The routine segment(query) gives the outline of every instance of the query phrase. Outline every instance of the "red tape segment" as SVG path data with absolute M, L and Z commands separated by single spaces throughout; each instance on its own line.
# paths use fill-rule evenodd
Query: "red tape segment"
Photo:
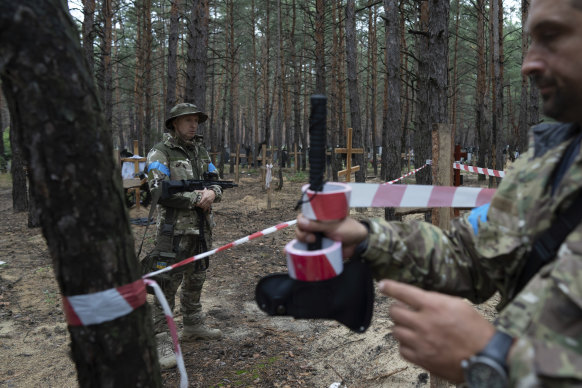
M 484 188 L 466 187 L 430 186 L 426 185 L 399 185 L 383 184 L 349 183 L 352 188 L 352 193 L 350 203 L 350 207 L 438 207 L 471 208 L 480 206 L 490 202 L 496 190 Z
M 343 270 L 343 260 L 342 256 L 341 243 L 339 242 L 324 238 L 322 241 L 322 249 L 313 251 L 307 250 L 307 245 L 294 239 L 285 246 L 285 251 L 287 255 L 287 263 L 289 274 L 291 278 L 303 281 L 319 281 L 332 278 L 340 274 Z
M 453 168 L 466 171 L 480 174 L 489 176 L 493 176 L 503 178 L 505 174 L 504 171 L 495 170 L 491 169 L 477 167 L 473 166 L 469 166 L 459 163 L 453 163 Z
M 303 193 L 302 202 L 302 212 L 307 218 L 315 220 L 337 220 L 345 218 L 349 213 L 349 204 L 351 193 L 351 188 L 344 183 L 326 182 L 321 192 L 315 192 L 308 189 L 309 185 L 304 185 L 302 189 Z
M 74 326 L 98 324 L 116 319 L 128 314 L 145 303 L 146 299 L 146 293 L 144 281 L 141 278 L 133 283 L 107 290 L 90 294 L 62 297 L 64 311 L 68 325 Z

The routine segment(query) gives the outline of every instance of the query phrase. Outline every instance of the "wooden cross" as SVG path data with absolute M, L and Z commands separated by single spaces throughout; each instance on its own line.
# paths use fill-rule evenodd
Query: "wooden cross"
M 352 154 L 363 154 L 364 152 L 363 148 L 352 148 L 352 128 L 348 128 L 347 141 L 347 148 L 336 148 L 334 152 L 337 154 L 340 153 L 346 153 L 346 169 L 338 172 L 338 177 L 345 176 L 346 178 L 346 182 L 351 182 L 351 173 L 354 173 L 360 170 L 360 166 L 356 166 L 352 167 L 351 164 Z
M 138 178 L 131 179 L 127 179 L 123 181 L 124 188 L 135 191 L 136 204 L 136 208 L 139 209 L 140 207 L 140 186 L 147 181 L 147 177 L 142 180 Z M 129 162 L 134 163 L 134 173 L 137 174 L 140 172 L 139 167 L 139 162 L 146 162 L 147 158 L 144 157 L 140 158 L 120 158 L 121 162 Z M 134 139 L 133 144 L 133 151 L 134 155 L 138 155 L 139 153 L 138 141 Z

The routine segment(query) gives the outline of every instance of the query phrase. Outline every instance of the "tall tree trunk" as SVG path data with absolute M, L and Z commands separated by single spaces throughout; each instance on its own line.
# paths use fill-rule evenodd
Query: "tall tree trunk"
M 356 45 L 356 31 L 355 8 L 355 0 L 348 0 L 346 6 L 346 50 L 348 83 L 350 110 L 351 126 L 353 129 L 353 144 L 355 148 L 364 148 L 361 120 L 360 103 L 358 85 L 358 75 Z M 360 166 L 360 170 L 355 173 L 356 182 L 365 182 L 366 176 L 367 164 L 363 153 L 361 154 L 356 154 L 354 158 L 355 164 Z
M 528 125 L 528 104 L 529 100 L 528 89 L 528 77 L 525 75 L 521 75 L 521 89 L 518 128 L 517 151 L 521 153 L 525 152 L 528 147 L 528 141 L 527 136 L 529 128 Z M 524 61 L 528 48 L 528 35 L 525 26 L 529 11 L 529 0 L 521 0 L 521 9 L 522 31 L 521 35 L 522 41 L 521 47 L 522 51 L 522 62 Z
M 165 107 L 165 117 L 167 117 L 171 108 L 176 104 L 177 72 L 177 53 L 179 30 L 179 13 L 181 0 L 171 0 L 170 18 L 170 22 L 168 38 L 167 81 L 167 87 Z
M 290 37 L 290 63 L 292 64 L 293 78 L 293 99 L 292 103 L 293 107 L 293 143 L 289 151 L 293 152 L 296 146 L 298 151 L 300 150 L 301 142 L 301 79 L 302 79 L 300 70 L 301 66 L 301 62 L 298 59 L 296 49 L 296 41 L 295 36 L 297 16 L 296 9 L 296 0 L 292 0 L 292 19 Z M 294 164 L 295 171 L 298 171 L 299 162 L 298 157 L 295 157 Z
M 95 0 L 83 0 L 83 12 L 82 35 L 83 48 L 84 56 L 88 66 L 91 73 L 92 74 L 94 70 L 94 54 L 93 49 L 95 37 L 95 6 L 96 8 Z
M 315 93 L 325 95 L 326 93 L 325 58 L 325 0 L 316 0 L 315 29 L 314 33 L 315 37 L 315 74 L 316 78 Z
M 3 96 L 1 92 L 0 94 L 0 173 L 4 173 L 7 172 L 7 160 L 5 147 L 4 140 L 4 132 L 5 128 L 3 122 L 2 105 L 3 107 Z
M 491 168 L 498 170 L 503 170 L 503 150 L 504 146 L 503 141 L 503 97 L 502 56 L 501 52 L 502 42 L 502 31 L 499 16 L 501 11 L 500 4 L 500 0 L 492 0 L 492 19 L 491 17 L 493 39 L 492 44 L 492 62 L 494 77 L 493 83 L 492 126 L 492 140 L 491 163 Z M 490 187 L 497 187 L 497 179 L 494 177 L 490 177 Z
M 186 101 L 193 103 L 201 110 L 205 112 L 206 104 L 206 79 L 209 15 L 208 0 L 192 0 L 190 22 L 188 29 L 188 47 L 187 68 L 186 73 L 187 77 L 186 90 Z
M 101 14 L 103 26 L 102 36 L 100 48 L 101 59 L 99 68 L 97 72 L 97 77 L 108 130 L 112 127 L 112 114 L 113 108 L 112 99 L 113 93 L 112 70 L 111 51 L 112 53 L 112 27 L 113 17 L 112 0 L 103 0 Z
M 415 100 L 416 106 L 416 121 L 414 139 L 415 167 L 417 168 L 424 165 L 425 160 L 431 159 L 431 121 L 429 117 L 429 73 L 429 37 L 428 39 L 429 8 L 427 0 L 420 3 L 420 9 L 419 28 L 420 32 L 417 36 L 417 49 L 416 47 L 418 61 L 417 66 L 417 97 Z M 417 184 L 432 184 L 432 175 L 429 169 L 425 168 L 415 174 Z
M 330 155 L 331 163 L 331 175 L 333 181 L 338 181 L 338 171 L 342 170 L 341 160 L 341 156 L 333 154 L 333 148 L 339 146 L 345 140 L 341 138 L 342 123 L 341 116 L 342 102 L 340 98 L 341 82 L 341 69 L 342 63 L 340 62 L 342 49 L 340 45 L 339 34 L 341 30 L 341 23 L 338 19 L 338 13 L 340 13 L 339 18 L 341 21 L 341 12 L 338 12 L 338 3 L 334 0 L 331 5 L 332 45 L 332 51 L 337 54 L 331 56 L 331 68 L 330 97 L 330 108 L 328 132 L 332 136 L 329 136 L 329 142 L 332 146 L 332 154 Z
M 152 61 L 151 54 L 153 43 L 151 13 L 151 0 L 144 0 L 143 18 L 144 20 L 144 104 L 144 133 L 143 142 L 139 144 L 141 155 L 146 155 L 157 140 L 153 135 L 152 120 L 153 113 L 152 94 Z
M 27 189 L 26 164 L 22 151 L 23 146 L 21 143 L 20 129 L 15 127 L 21 123 L 15 116 L 17 112 L 15 102 L 10 99 L 10 95 L 6 91 L 6 96 L 10 113 L 10 142 L 12 154 L 11 167 L 10 171 L 12 179 L 12 194 L 13 212 L 23 212 L 28 210 L 28 193 Z M 6 89 L 6 84 L 2 86 Z
M 259 102 L 258 97 L 259 93 L 258 78 L 257 76 L 258 72 L 258 62 L 256 46 L 256 41 L 257 39 L 255 30 L 253 27 L 252 38 L 252 50 L 253 70 L 252 74 L 253 80 L 253 126 L 254 132 L 253 143 L 253 163 L 256 168 L 258 165 L 258 153 L 260 152 L 259 139 L 259 123 L 258 106 Z M 255 0 L 252 0 L 251 5 L 251 25 L 254 26 L 256 22 L 256 17 Z
M 134 101 L 135 123 L 135 137 L 138 141 L 138 144 L 143 144 L 144 122 L 144 88 L 143 71 L 145 58 L 144 47 L 144 20 L 143 16 L 144 2 L 147 0 L 136 0 L 135 4 L 137 19 L 136 54 L 135 74 L 134 87 Z
M 370 93 L 371 97 L 370 102 L 370 112 L 372 155 L 372 160 L 374 175 L 378 176 L 377 143 L 377 105 L 376 101 L 377 97 L 378 74 L 377 31 L 376 15 L 377 11 L 375 7 L 370 9 L 370 20 L 369 24 L 370 28 L 369 36 L 370 42 L 370 54 L 371 78 Z
M 131 284 L 140 280 L 133 239 L 127 213 L 123 205 L 121 180 L 113 159 L 111 137 L 103 116 L 93 79 L 86 66 L 73 22 L 63 2 L 59 0 L 46 1 L 23 0 L 0 2 L 0 45 L 5 48 L 0 74 L 4 92 L 15 112 L 28 112 L 14 117 L 14 126 L 19 132 L 24 157 L 30 167 L 31 194 L 39 205 L 42 230 L 47 242 L 59 288 L 64 297 L 89 294 Z M 151 318 L 147 304 L 138 305 L 134 310 L 116 319 L 86 326 L 68 325 L 71 338 L 71 353 L 76 365 L 80 386 L 162 386 L 154 341 Z M 79 158 L 88 151 L 93 158 Z M 41 77 L 38 73 L 39 68 L 45 69 Z
M 264 46 L 263 65 L 264 70 L 263 73 L 263 90 L 264 99 L 263 103 L 265 108 L 264 119 L 264 128 L 265 130 L 263 143 L 268 146 L 270 142 L 271 132 L 270 124 L 271 126 L 272 105 L 270 101 L 270 90 L 269 86 L 270 76 L 270 44 L 271 40 L 270 23 L 270 2 L 267 2 L 266 7 L 266 21 L 265 30 L 266 28 L 265 37 L 266 41 Z M 261 152 L 260 146 L 259 148 L 258 152 Z
M 485 113 L 486 77 L 485 50 L 485 0 L 477 0 L 476 6 L 477 18 L 477 72 L 475 106 L 476 112 L 475 124 L 476 122 L 477 143 L 479 147 L 478 154 L 478 166 L 486 166 L 486 160 L 488 145 L 490 142 L 489 130 L 485 124 Z M 479 174 L 478 181 L 484 181 L 486 176 Z
M 227 10 L 226 18 L 227 22 L 226 34 L 227 40 L 227 77 L 230 88 L 228 103 L 228 115 L 229 147 L 231 155 L 235 150 L 236 141 L 235 114 L 236 107 L 235 104 L 235 94 L 237 91 L 235 79 L 236 50 L 234 36 L 234 0 L 227 0 L 226 6 Z M 234 174 L 234 164 L 232 161 L 229 165 L 229 173 Z
M 383 149 L 383 160 L 386 164 L 386 180 L 391 180 L 401 176 L 401 135 L 402 131 L 401 122 L 400 85 L 401 81 L 400 76 L 400 65 L 401 61 L 400 54 L 401 45 L 400 38 L 401 37 L 400 30 L 399 9 L 397 0 L 384 0 L 386 40 L 385 59 L 386 64 L 387 104 L 387 108 L 383 113 L 383 132 L 386 133 L 385 141 L 382 145 Z M 394 208 L 385 208 L 385 219 L 390 220 L 395 219 L 395 213 Z
M 460 0 L 456 0 L 455 30 L 454 54 L 453 63 L 453 71 L 451 93 L 452 100 L 451 109 L 451 115 L 450 122 L 452 126 L 452 130 L 453 144 L 458 142 L 456 140 L 457 136 L 456 134 L 457 112 L 457 105 L 459 96 L 458 93 L 458 47 L 460 19 L 460 9 L 461 5 Z

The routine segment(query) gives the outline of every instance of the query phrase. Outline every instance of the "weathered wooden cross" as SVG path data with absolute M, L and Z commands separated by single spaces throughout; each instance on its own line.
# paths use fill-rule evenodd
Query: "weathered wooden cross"
M 335 151 L 336 154 L 346 154 L 346 169 L 338 172 L 338 177 L 345 176 L 346 178 L 346 182 L 351 182 L 351 174 L 356 172 L 360 170 L 360 166 L 351 166 L 351 160 L 353 154 L 363 154 L 364 152 L 363 148 L 352 148 L 352 128 L 348 128 L 347 141 L 347 148 L 336 148 Z

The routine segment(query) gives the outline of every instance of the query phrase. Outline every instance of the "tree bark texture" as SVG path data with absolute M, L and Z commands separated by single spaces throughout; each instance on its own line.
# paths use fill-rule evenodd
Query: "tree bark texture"
M 517 150 L 521 153 L 526 152 L 528 145 L 528 141 L 527 136 L 529 128 L 528 124 L 528 78 L 526 75 L 522 75 L 521 80 L 521 88 L 520 103 L 518 125 L 518 129 Z M 528 48 L 528 35 L 526 29 L 524 28 L 529 12 L 529 0 L 521 0 L 521 9 L 522 31 L 521 35 L 522 39 L 521 50 L 522 48 L 522 63 L 525 58 Z
M 366 176 L 367 164 L 365 160 L 365 143 L 363 140 L 358 82 L 356 42 L 356 35 L 355 0 L 348 0 L 346 7 L 346 53 L 348 82 L 351 126 L 353 129 L 353 138 L 352 143 L 355 148 L 364 148 L 364 153 L 354 155 L 355 165 L 359 165 L 360 169 L 355 174 L 356 182 L 365 182 Z
M 386 64 L 387 102 L 386 110 L 383 112 L 384 130 L 387 134 L 386 141 L 383 145 L 383 153 L 386 163 L 386 180 L 391 180 L 401 176 L 401 116 L 400 93 L 400 49 L 401 45 L 400 38 L 400 24 L 397 0 L 384 0 L 386 31 L 386 41 L 385 60 Z
M 417 44 L 416 51 L 418 60 L 417 65 L 417 96 L 415 100 L 416 106 L 416 118 L 414 138 L 415 168 L 423 166 L 426 160 L 431 158 L 431 122 L 429 118 L 429 74 L 429 61 L 428 52 L 429 48 L 428 29 L 428 2 L 423 0 L 420 4 L 419 30 L 425 32 L 427 35 L 416 35 L 416 40 Z M 417 184 L 432 184 L 432 175 L 429 169 L 423 169 L 415 174 Z
M 154 136 L 155 132 L 152 127 L 153 110 L 152 95 L 153 91 L 152 86 L 152 57 L 151 55 L 153 43 L 152 26 L 152 0 L 144 0 L 143 14 L 144 28 L 144 66 L 143 70 L 144 86 L 143 90 L 144 94 L 144 134 L 143 141 L 140 145 L 140 149 L 141 155 L 146 155 L 157 140 Z
M 82 34 L 83 50 L 86 61 L 91 73 L 93 72 L 94 68 L 94 55 L 93 48 L 95 37 L 95 6 L 96 8 L 95 0 L 83 0 L 83 15 Z
M 486 166 L 487 146 L 490 142 L 490 132 L 486 125 L 485 115 L 486 115 L 485 101 L 486 89 L 486 75 L 485 52 L 485 0 L 477 0 L 476 6 L 477 18 L 477 71 L 475 107 L 476 119 L 475 118 L 477 136 L 479 148 L 478 153 L 478 166 Z M 485 180 L 485 176 L 480 174 L 477 179 L 481 181 Z
M 206 93 L 206 77 L 209 16 L 208 0 L 193 0 L 191 8 L 192 11 L 189 23 L 188 34 L 189 47 L 188 51 L 187 68 L 186 101 L 193 103 L 204 112 L 206 108 L 206 103 L 205 99 Z
M 491 5 L 492 7 L 492 16 L 491 20 L 493 40 L 492 45 L 493 56 L 492 61 L 494 77 L 493 82 L 493 86 L 492 133 L 491 168 L 498 170 L 503 170 L 503 150 L 504 146 L 503 125 L 503 93 L 502 56 L 502 26 L 499 19 L 499 14 L 501 11 L 500 0 L 493 0 Z M 490 182 L 494 188 L 497 184 L 497 178 L 490 176 Z
M 176 104 L 177 72 L 177 53 L 179 25 L 179 18 L 180 0 L 172 0 L 171 2 L 169 31 L 168 38 L 168 48 L 167 71 L 167 88 L 165 112 L 165 117 L 167 117 L 171 108 Z
M 325 0 L 316 0 L 315 29 L 314 33 L 315 37 L 315 74 L 316 78 L 315 93 L 324 95 L 326 94 L 325 57 Z
M 386 180 L 391 180 L 401 176 L 401 136 L 402 132 L 401 121 L 400 88 L 400 49 L 401 45 L 400 38 L 400 30 L 399 9 L 397 0 L 384 0 L 386 31 L 386 47 L 385 52 L 387 93 L 386 100 L 387 100 L 386 109 L 383 113 L 384 129 L 386 133 L 385 140 L 383 144 L 383 159 L 386 163 Z M 395 219 L 395 212 L 393 208 L 387 208 L 385 211 L 385 218 L 390 220 Z
M 21 136 L 16 127 L 20 122 L 14 119 L 17 107 L 15 106 L 13 101 L 7 93 L 6 96 L 11 117 L 10 128 L 10 141 L 12 153 L 11 173 L 12 181 L 12 190 L 13 210 L 15 213 L 27 211 L 28 209 L 28 201 L 27 180 L 24 156 L 23 157 L 20 137 Z
M 55 273 L 62 295 L 67 296 L 88 294 L 129 284 L 139 279 L 138 263 L 135 257 L 133 237 L 124 205 L 120 172 L 112 157 L 112 145 L 94 83 L 83 56 L 73 23 L 62 1 L 2 0 L 0 4 L 0 77 L 5 95 L 10 100 L 15 126 L 19 132 L 24 157 L 29 166 L 30 191 L 38 205 L 42 230 L 47 242 Z M 79 385 L 83 387 L 126 386 L 162 386 L 156 359 L 151 318 L 146 304 L 127 315 L 112 321 L 89 326 L 70 326 L 72 355 L 77 368 Z

